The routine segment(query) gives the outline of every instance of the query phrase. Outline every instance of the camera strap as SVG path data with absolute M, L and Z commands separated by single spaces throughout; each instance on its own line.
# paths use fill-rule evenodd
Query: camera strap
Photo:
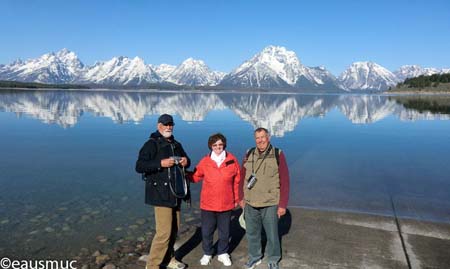
M 185 177 L 185 172 L 184 168 L 180 165 L 177 164 L 173 166 L 174 171 L 173 172 L 174 179 L 171 179 L 172 174 L 170 166 L 168 169 L 169 186 L 173 195 L 177 198 L 184 198 L 187 196 L 188 192 L 188 185 L 187 181 Z M 171 142 L 170 146 L 171 146 L 173 156 L 175 156 L 174 146 Z
M 264 155 L 262 160 L 258 166 L 256 170 L 254 170 L 255 158 L 255 154 L 256 148 L 253 152 L 252 157 L 253 162 L 252 163 L 252 174 L 255 175 L 256 175 L 257 172 L 260 168 L 262 164 L 272 148 L 272 147 L 271 143 Z

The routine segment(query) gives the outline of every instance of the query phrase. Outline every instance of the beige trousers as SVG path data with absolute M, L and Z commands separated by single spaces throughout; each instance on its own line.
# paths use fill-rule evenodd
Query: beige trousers
M 146 268 L 149 269 L 158 269 L 161 265 L 169 263 L 171 258 L 174 256 L 174 245 L 177 235 L 178 230 L 180 225 L 180 207 L 172 208 L 166 207 L 154 206 L 155 227 L 156 231 L 151 246 Z

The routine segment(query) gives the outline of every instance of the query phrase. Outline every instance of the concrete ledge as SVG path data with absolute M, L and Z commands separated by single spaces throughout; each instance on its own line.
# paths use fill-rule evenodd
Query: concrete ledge
M 447 268 L 450 263 L 450 224 L 435 223 L 403 219 L 399 220 L 405 245 L 404 249 L 394 217 L 365 214 L 325 211 L 301 208 L 290 208 L 288 213 L 280 222 L 280 231 L 282 238 L 283 258 L 280 264 L 280 268 L 409 268 L 408 259 L 412 268 Z M 247 259 L 247 244 L 244 230 L 239 227 L 238 218 L 240 210 L 233 213 L 232 227 L 231 254 L 233 262 L 233 267 L 222 267 L 215 256 L 212 264 L 208 267 L 200 266 L 199 261 L 202 255 L 200 227 L 194 227 L 184 234 L 177 244 L 177 256 L 192 268 L 242 268 Z M 264 262 L 256 268 L 268 268 Z

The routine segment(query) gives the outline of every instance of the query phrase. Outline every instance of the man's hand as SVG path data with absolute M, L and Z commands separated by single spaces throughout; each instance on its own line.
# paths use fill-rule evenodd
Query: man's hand
M 239 202 L 239 206 L 243 209 L 245 206 L 245 202 L 246 201 L 242 200 Z
M 278 218 L 280 218 L 284 215 L 286 214 L 286 208 L 281 208 L 279 207 L 277 211 Z
M 175 164 L 175 160 L 172 158 L 165 158 L 167 159 L 162 159 L 161 162 L 161 167 L 171 167 Z
M 186 157 L 181 157 L 181 159 L 179 163 L 180 165 L 184 167 L 187 166 L 187 162 L 188 164 L 187 159 Z

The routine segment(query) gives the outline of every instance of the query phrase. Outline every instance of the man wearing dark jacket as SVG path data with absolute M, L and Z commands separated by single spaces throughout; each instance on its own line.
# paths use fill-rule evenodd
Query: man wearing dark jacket
M 152 242 L 150 252 L 147 263 L 146 269 L 168 268 L 181 269 L 187 266 L 174 258 L 174 245 L 180 223 L 180 206 L 181 200 L 174 190 L 174 179 L 176 176 L 176 166 L 187 167 L 190 165 L 190 161 L 181 144 L 174 139 L 173 132 L 174 124 L 173 117 L 167 114 L 163 114 L 158 118 L 157 131 L 151 134 L 150 139 L 144 144 L 139 153 L 138 159 L 136 163 L 136 172 L 144 174 L 146 180 L 145 189 L 145 203 L 154 206 L 154 210 L 155 226 L 156 232 Z

